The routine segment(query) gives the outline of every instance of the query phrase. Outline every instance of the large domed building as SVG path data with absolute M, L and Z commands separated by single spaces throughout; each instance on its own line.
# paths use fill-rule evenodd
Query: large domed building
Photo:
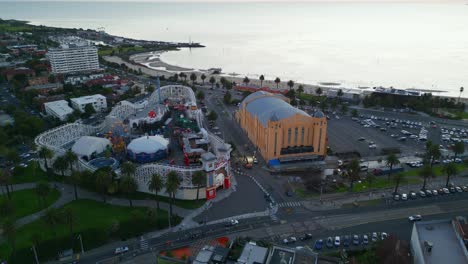
M 161 136 L 155 135 L 157 136 L 145 136 L 132 140 L 127 147 L 127 154 L 128 158 L 136 162 L 141 163 L 145 163 L 157 161 L 166 158 L 168 155 L 168 149 L 169 141 Z
M 258 148 L 259 152 L 267 162 L 271 165 L 285 162 L 303 160 L 320 160 L 326 155 L 327 147 L 327 120 L 325 115 L 319 111 L 315 112 L 312 116 L 302 110 L 294 107 L 289 104 L 289 99 L 282 95 L 269 93 L 262 91 L 258 91 L 246 97 L 242 102 L 236 114 L 236 118 L 239 123 L 253 144 Z

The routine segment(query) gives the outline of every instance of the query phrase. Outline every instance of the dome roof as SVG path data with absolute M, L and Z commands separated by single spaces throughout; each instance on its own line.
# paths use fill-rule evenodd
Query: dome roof
M 160 136 L 155 135 L 157 136 L 145 136 L 132 140 L 128 146 L 126 148 L 136 154 L 141 153 L 154 153 L 158 151 L 167 149 L 169 144 L 168 140 Z
M 325 116 L 325 114 L 321 111 L 316 111 L 313 115 L 313 117 L 318 118 L 324 118 Z
M 72 151 L 79 156 L 87 156 L 88 158 L 94 153 L 98 153 L 96 154 L 103 152 L 106 148 L 107 146 L 111 146 L 111 142 L 108 139 L 104 138 L 95 137 L 89 136 L 84 136 L 82 137 L 76 141 L 72 147 Z

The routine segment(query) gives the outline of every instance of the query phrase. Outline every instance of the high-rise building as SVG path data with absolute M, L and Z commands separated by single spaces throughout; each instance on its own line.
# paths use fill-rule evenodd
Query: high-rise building
M 88 44 L 88 43 L 83 42 L 81 43 L 76 43 L 62 44 L 60 48 L 52 48 L 48 50 L 47 56 L 50 61 L 52 69 L 52 72 L 57 74 L 64 73 L 87 72 L 99 70 L 98 50 L 97 47 Z

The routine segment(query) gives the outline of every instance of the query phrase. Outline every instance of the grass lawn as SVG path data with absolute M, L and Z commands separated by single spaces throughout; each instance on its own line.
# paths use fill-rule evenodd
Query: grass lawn
M 195 209 L 200 207 L 203 206 L 206 201 L 206 199 L 193 200 L 183 200 L 175 199 L 174 205 L 175 205 L 182 208 L 189 209 Z M 141 200 L 149 199 L 153 201 L 156 197 L 152 194 L 140 192 L 138 192 L 132 195 L 132 199 Z M 158 194 L 157 199 L 161 202 L 169 203 L 171 198 L 164 196 L 159 195 Z M 122 198 L 127 198 L 126 196 L 118 195 Z M 201 194 L 202 190 L 200 190 Z
M 15 184 L 33 182 L 43 181 L 47 181 L 48 179 L 46 172 L 39 168 L 39 166 L 36 161 L 34 161 L 29 164 L 29 166 L 25 168 L 21 167 L 16 167 L 13 173 L 12 179 L 12 183 Z
M 157 225 L 154 220 L 150 225 L 147 214 L 147 208 L 143 207 L 129 207 L 112 205 L 90 200 L 78 200 L 65 205 L 65 208 L 70 208 L 75 216 L 75 221 L 73 229 L 75 234 L 82 234 L 85 250 L 101 245 L 107 242 L 111 235 L 111 227 L 117 223 L 118 231 L 122 231 L 129 236 L 134 236 L 141 232 L 157 229 Z M 16 246 L 17 250 L 23 249 L 26 254 L 31 246 L 31 237 L 35 234 L 40 234 L 42 241 L 53 241 L 54 237 L 51 227 L 42 218 L 18 229 L 16 233 Z M 68 241 L 70 234 L 69 224 L 64 223 L 58 223 L 55 227 L 57 241 Z M 156 217 L 164 228 L 168 223 L 166 211 L 160 210 Z M 6 243 L 0 244 L 0 256 L 9 256 L 12 248 Z M 51 244 L 61 249 L 67 249 L 59 242 L 55 242 Z M 42 259 L 51 258 L 50 254 Z
M 419 177 L 422 168 L 418 168 L 416 169 L 408 170 L 402 173 L 408 178 L 415 177 Z M 439 176 L 446 176 L 443 172 L 443 165 L 434 165 L 433 170 L 434 168 L 434 173 L 436 177 Z M 468 165 L 465 163 L 458 163 L 460 164 L 456 164 L 457 169 L 459 174 L 458 175 L 466 169 L 468 168 Z
M 171 261 L 164 259 L 160 257 L 158 257 L 157 263 L 160 264 L 177 264 L 180 262 Z
M 39 203 L 38 195 L 37 197 L 34 189 L 29 189 L 25 190 L 15 191 L 11 193 L 12 200 L 15 209 L 14 214 L 12 217 L 12 220 L 15 220 L 31 214 L 39 211 L 49 206 L 57 200 L 60 196 L 60 192 L 55 189 L 51 189 L 51 191 L 45 200 L 45 206 Z M 0 196 L 0 201 L 8 199 L 6 194 Z M 0 219 L 0 223 L 2 223 L 7 219 Z

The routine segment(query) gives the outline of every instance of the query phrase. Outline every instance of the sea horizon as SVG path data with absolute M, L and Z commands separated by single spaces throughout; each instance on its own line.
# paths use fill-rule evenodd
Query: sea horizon
M 183 42 L 194 41 L 207 47 L 198 49 L 186 49 L 162 54 L 161 59 L 169 64 L 193 69 L 222 68 L 226 74 L 234 73 L 256 79 L 262 73 L 268 79 L 281 78 L 284 82 L 290 79 L 298 83 L 316 84 L 323 83 L 340 83 L 342 88 L 374 87 L 382 86 L 403 89 L 440 90 L 448 92 L 433 94 L 458 97 L 460 86 L 467 86 L 468 77 L 464 72 L 468 64 L 468 5 L 453 3 L 372 3 L 365 2 L 327 3 L 320 2 L 310 3 L 295 2 L 291 3 L 224 3 L 108 2 L 64 2 L 56 1 L 12 2 L 0 1 L 0 18 L 26 20 L 33 24 L 71 28 L 105 28 L 106 33 L 138 39 Z

